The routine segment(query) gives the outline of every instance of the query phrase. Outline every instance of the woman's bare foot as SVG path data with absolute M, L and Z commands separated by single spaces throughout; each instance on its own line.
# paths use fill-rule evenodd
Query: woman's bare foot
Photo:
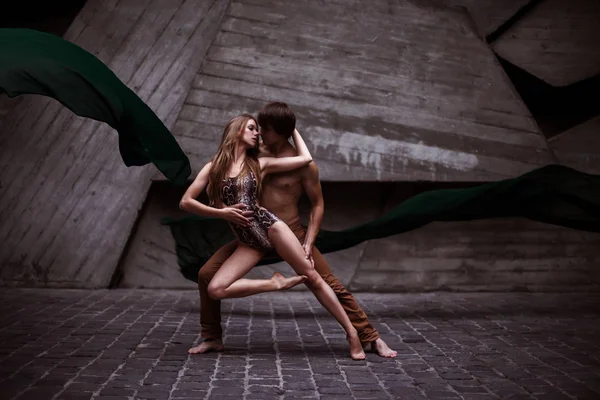
M 223 351 L 224 347 L 222 339 L 208 339 L 210 340 L 205 340 L 197 346 L 190 348 L 188 351 L 189 354 L 201 354 L 211 352 L 216 352 Z
M 287 278 L 279 272 L 275 272 L 272 277 L 271 280 L 275 282 L 277 290 L 285 290 L 304 282 L 308 278 L 304 275 L 295 276 Z
M 371 343 L 371 351 L 378 354 L 379 356 L 389 358 L 393 358 L 397 356 L 397 352 L 389 348 L 387 344 L 380 338 L 378 338 L 378 339 L 372 342 Z
M 350 355 L 353 360 L 365 360 L 366 356 L 359 338 L 357 332 L 352 334 L 347 334 L 347 339 L 350 345 Z

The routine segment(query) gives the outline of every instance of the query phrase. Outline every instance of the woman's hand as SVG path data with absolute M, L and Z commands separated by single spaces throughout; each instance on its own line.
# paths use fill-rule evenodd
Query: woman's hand
M 221 218 L 222 218 L 232 223 L 245 228 L 249 227 L 251 222 L 253 219 L 253 211 L 249 210 L 246 210 L 247 206 L 243 203 L 239 203 L 231 206 L 227 207 L 221 209 Z

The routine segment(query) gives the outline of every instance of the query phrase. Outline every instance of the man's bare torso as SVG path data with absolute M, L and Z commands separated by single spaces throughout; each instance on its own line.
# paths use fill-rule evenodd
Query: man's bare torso
M 301 168 L 293 171 L 267 175 L 263 180 L 260 200 L 260 204 L 272 212 L 284 222 L 289 225 L 298 224 L 300 219 L 298 207 L 298 202 L 304 190 L 303 185 L 303 175 L 305 168 Z M 280 157 L 293 156 L 297 155 L 296 151 L 291 145 L 278 154 L 269 153 L 266 148 L 261 147 L 260 155 L 267 155 L 273 157 Z

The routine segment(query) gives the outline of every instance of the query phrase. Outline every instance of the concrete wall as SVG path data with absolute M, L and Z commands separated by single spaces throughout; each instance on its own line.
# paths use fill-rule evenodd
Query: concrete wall
M 525 3 L 517 0 L 502 3 L 450 0 L 372 1 L 367 8 L 362 0 L 292 2 L 283 0 L 197 1 L 89 0 L 64 36 L 97 55 L 167 123 L 198 171 L 215 150 L 224 124 L 236 113 L 258 110 L 266 101 L 285 100 L 296 110 L 302 131 L 326 181 L 397 181 L 399 186 L 418 181 L 443 182 L 484 182 L 515 176 L 556 160 L 553 149 L 567 166 L 574 160 L 590 169 L 598 152 L 584 145 L 594 140 L 587 128 L 557 138 L 551 149 L 481 35 L 491 33 Z M 4 117 L 0 142 L 0 285 L 106 287 L 120 263 L 124 286 L 163 287 L 194 287 L 178 275 L 170 232 L 157 223 L 162 216 L 175 212 L 179 194 L 164 188 L 150 195 L 142 211 L 152 178 L 160 178 L 153 167 L 125 169 L 117 152 L 117 135 L 106 126 L 74 116 L 55 101 L 27 95 L 18 103 L 0 104 Z M 597 286 L 597 274 L 592 267 L 598 260 L 598 236 L 517 220 L 436 224 L 390 239 L 369 243 L 327 256 L 340 278 L 354 290 L 506 289 L 563 290 L 567 281 L 575 291 Z M 373 183 L 357 196 L 341 183 L 326 183 L 326 229 L 339 229 L 377 217 L 391 200 L 384 186 Z M 273 270 L 290 271 L 285 265 L 256 268 L 252 276 L 270 276 Z M 586 132 L 576 148 L 562 140 Z M 396 200 L 418 187 L 402 186 Z M 546 21 L 561 20 L 562 14 L 550 13 Z M 495 233 L 504 240 L 498 246 Z
M 565 165 L 590 174 L 600 174 L 600 115 L 563 133 L 550 139 L 550 144 L 561 164 Z
M 468 13 L 474 24 L 474 28 L 481 38 L 483 38 L 493 33 L 512 17 L 521 9 L 529 4 L 533 0 L 504 0 L 500 1 L 496 0 L 409 0 L 410 3 L 416 6 L 428 9 L 441 9 L 447 12 L 453 9 L 462 11 Z
M 593 0 L 577 0 L 568 2 L 559 0 L 532 1 L 533 6 L 517 20 L 495 41 L 491 45 L 494 51 L 500 56 L 533 75 L 533 80 L 538 79 L 548 84 L 534 83 L 535 90 L 540 91 L 530 101 L 538 103 L 532 105 L 546 122 L 539 122 L 547 130 L 546 135 L 551 136 L 549 143 L 558 163 L 589 173 L 599 174 L 600 146 L 598 131 L 600 127 L 600 105 L 598 93 L 600 74 L 600 46 L 598 40 L 600 36 L 600 2 Z
M 532 9 L 512 26 L 493 44 L 493 48 L 499 55 L 548 83 L 554 86 L 565 86 L 591 77 L 600 73 L 600 47 L 597 40 L 600 35 L 600 2 L 593 0 L 546 0 L 537 2 Z
M 415 230 L 388 238 L 369 241 L 349 249 L 325 255 L 337 277 L 353 291 L 392 291 L 396 292 L 438 290 L 483 291 L 587 291 L 600 289 L 600 235 L 517 218 L 511 219 L 494 219 L 460 222 L 435 222 Z M 168 228 L 159 224 L 161 217 L 182 215 L 176 206 L 182 192 L 163 186 L 151 191 L 139 225 L 124 263 L 121 287 L 194 288 L 194 283 L 183 279 L 179 272 L 175 252 L 175 244 Z M 341 230 L 376 218 L 400 202 L 425 190 L 436 188 L 459 187 L 466 185 L 432 183 L 427 185 L 414 183 L 323 182 L 326 211 L 322 229 Z M 269 278 L 275 270 L 289 276 L 293 271 L 286 263 L 255 267 L 248 276 L 252 278 Z M 303 215 L 307 216 L 308 204 L 303 202 Z
M 190 215 L 178 209 L 178 204 L 184 191 L 183 189 L 174 187 L 166 182 L 154 182 L 149 191 L 147 199 L 140 215 L 139 221 L 134 230 L 122 261 L 118 268 L 118 274 L 115 278 L 115 283 L 120 287 L 158 288 L 195 288 L 196 284 L 185 279 L 178 270 L 175 242 L 168 226 L 160 224 L 161 219 L 166 216 L 177 218 Z
M 105 124 L 77 117 L 56 101 L 36 96 L 28 96 L 3 120 L 0 150 L 0 283 L 6 285 L 60 286 L 67 287 L 106 287 L 110 281 L 135 222 L 155 172 L 153 167 L 125 168 L 119 154 L 116 133 Z M 91 52 L 106 64 L 156 112 L 168 126 L 172 126 L 194 76 L 214 35 L 229 1 L 120 0 L 89 0 L 66 32 L 65 38 Z
M 600 287 L 600 252 L 600 234 L 579 231 L 521 219 L 502 219 L 464 222 L 436 222 L 420 229 L 391 238 L 372 241 L 367 246 L 350 285 L 352 290 L 397 291 L 455 290 L 460 291 L 597 291 Z
M 298 115 L 298 125 L 319 165 L 323 180 L 396 181 L 486 181 L 515 176 L 551 162 L 552 155 L 530 114 L 515 92 L 489 47 L 473 30 L 471 18 L 453 8 L 423 7 L 422 2 L 402 1 L 397 2 L 375 1 L 368 7 L 357 1 L 331 2 L 314 1 L 294 2 L 267 0 L 233 1 L 194 81 L 173 130 L 192 159 L 193 167 L 197 172 L 215 151 L 224 125 L 233 116 L 241 112 L 256 112 L 266 101 L 283 100 L 290 104 Z

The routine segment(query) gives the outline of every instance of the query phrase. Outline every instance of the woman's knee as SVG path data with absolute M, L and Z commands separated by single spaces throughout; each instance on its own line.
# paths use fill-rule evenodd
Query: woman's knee
M 323 279 L 314 269 L 302 274 L 306 276 L 307 276 L 307 278 L 305 282 L 306 285 L 310 287 L 314 287 L 323 282 Z
M 226 292 L 226 287 L 224 287 L 224 286 L 214 282 L 210 282 L 207 290 L 209 297 L 213 299 L 214 300 L 220 300 L 224 298 L 225 298 Z
M 293 268 L 297 275 L 304 275 L 308 277 L 308 281 L 316 281 L 321 277 L 311 264 L 309 260 L 305 259 L 300 260 L 296 259 L 297 260 L 284 260 Z

